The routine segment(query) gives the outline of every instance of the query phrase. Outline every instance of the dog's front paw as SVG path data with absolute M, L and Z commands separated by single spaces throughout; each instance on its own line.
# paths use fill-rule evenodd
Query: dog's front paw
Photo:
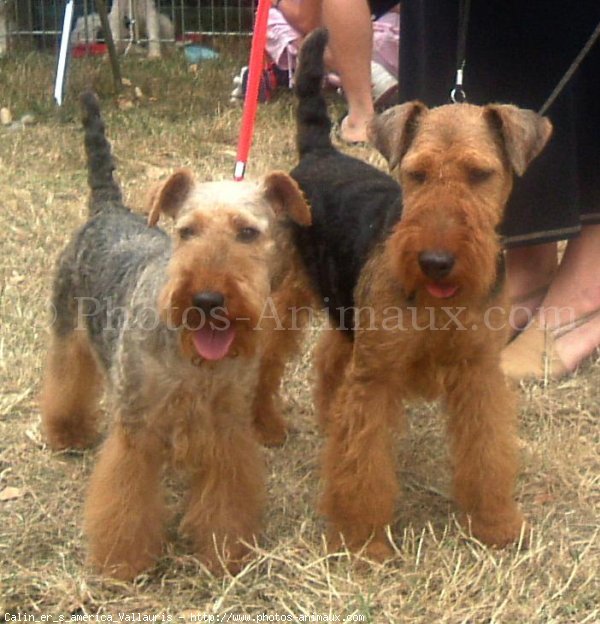
M 332 534 L 329 539 L 327 545 L 327 549 L 330 554 L 340 553 L 346 550 L 363 558 L 378 563 L 383 562 L 393 557 L 394 552 L 386 536 L 382 534 L 373 537 L 367 541 L 354 540 L 349 542 L 339 534 L 336 535 Z
M 88 558 L 88 564 L 101 575 L 125 581 L 131 581 L 140 574 L 148 570 L 154 566 L 161 553 L 161 544 L 156 542 L 146 544 L 143 540 L 138 544 L 100 543 L 91 543 Z
M 100 419 L 98 415 L 91 416 L 86 414 L 81 416 L 69 416 L 64 418 L 56 417 L 52 419 L 45 419 L 42 426 L 48 444 L 51 449 L 56 451 L 69 450 L 82 450 L 94 446 L 98 438 L 98 431 L 95 423 Z
M 387 539 L 374 540 L 374 538 L 363 550 L 365 558 L 378 563 L 381 563 L 393 557 L 394 552 Z
M 226 546 L 220 553 L 216 548 L 205 548 L 200 550 L 197 555 L 199 560 L 209 571 L 214 576 L 221 577 L 227 572 L 235 576 L 239 573 L 250 559 L 250 549 L 239 542 L 229 547 Z
M 525 522 L 524 518 L 520 511 L 516 508 L 512 511 L 501 515 L 496 519 L 491 521 L 487 519 L 484 520 L 475 516 L 470 516 L 470 526 L 472 535 L 486 545 L 497 548 L 502 548 L 510 544 L 518 541 L 523 531 Z

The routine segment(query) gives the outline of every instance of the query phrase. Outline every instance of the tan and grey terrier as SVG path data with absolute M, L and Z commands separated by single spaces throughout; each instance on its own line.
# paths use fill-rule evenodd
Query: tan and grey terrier
M 288 220 L 307 225 L 311 216 L 295 182 L 284 172 L 272 172 L 259 182 L 196 182 L 187 170 L 176 171 L 154 194 L 148 221 L 126 209 L 113 176 L 113 163 L 96 97 L 89 93 L 82 96 L 91 199 L 89 219 L 62 253 L 54 283 L 53 302 L 56 314 L 42 397 L 43 428 L 53 449 L 85 448 L 96 439 L 98 401 L 103 382 L 108 384 L 113 423 L 94 470 L 85 505 L 85 530 L 89 543 L 89 560 L 99 572 L 130 579 L 153 564 L 161 552 L 167 515 L 161 475 L 167 463 L 187 475 L 189 496 L 181 528 L 193 541 L 197 555 L 211 570 L 221 570 L 221 560 L 231 570 L 238 568 L 261 527 L 265 478 L 259 441 L 279 443 L 286 434 L 272 395 L 288 350 L 294 347 L 296 333 L 273 330 L 272 306 L 293 307 L 293 298 L 304 290 L 294 275 L 294 253 L 287 234 Z M 155 225 L 164 214 L 174 219 L 173 239 Z

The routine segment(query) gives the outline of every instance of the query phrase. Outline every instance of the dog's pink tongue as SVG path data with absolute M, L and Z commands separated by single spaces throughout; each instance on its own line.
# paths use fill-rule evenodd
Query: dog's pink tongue
M 208 322 L 204 327 L 195 331 L 193 335 L 193 340 L 196 350 L 200 356 L 207 360 L 215 361 L 224 358 L 227 354 L 235 336 L 235 330 L 231 324 L 227 328 L 221 329 L 213 329 Z
M 458 290 L 458 286 L 437 284 L 426 284 L 426 288 L 430 295 L 434 297 L 443 299 L 452 297 Z

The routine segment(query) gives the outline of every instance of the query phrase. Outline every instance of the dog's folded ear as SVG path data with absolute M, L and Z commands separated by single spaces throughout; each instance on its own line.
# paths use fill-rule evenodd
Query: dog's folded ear
M 295 180 L 286 173 L 282 171 L 273 171 L 265 176 L 262 182 L 263 191 L 267 200 L 272 206 L 277 216 L 285 215 L 300 225 L 309 226 L 312 221 L 310 210 L 302 192 Z
M 427 111 L 427 107 L 419 101 L 411 101 L 391 108 L 380 115 L 375 116 L 368 125 L 367 132 L 369 140 L 388 162 L 390 171 L 395 169 L 400 163 L 411 144 L 417 128 L 419 117 Z
M 548 118 L 542 116 L 531 110 L 519 108 L 513 105 L 505 104 L 492 104 L 485 107 L 484 114 L 491 125 L 500 135 L 507 158 L 515 173 L 520 176 L 524 173 L 529 164 L 542 150 L 548 141 L 552 133 L 552 125 Z
M 175 218 L 189 196 L 195 184 L 193 174 L 187 169 L 180 169 L 171 175 L 165 182 L 154 189 L 149 199 L 148 226 L 155 226 L 162 214 Z

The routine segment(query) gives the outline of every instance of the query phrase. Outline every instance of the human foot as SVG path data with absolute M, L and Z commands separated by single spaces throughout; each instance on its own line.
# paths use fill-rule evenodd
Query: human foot
M 600 310 L 596 310 L 575 320 L 571 323 L 553 328 L 543 324 L 540 318 L 536 319 L 528 328 L 503 350 L 501 360 L 503 371 L 509 377 L 516 380 L 527 379 L 558 379 L 576 370 L 600 345 Z
M 367 144 L 367 126 L 369 119 L 362 120 L 355 122 L 350 119 L 349 115 L 346 115 L 340 122 L 338 125 L 336 135 L 341 142 L 351 145 Z

